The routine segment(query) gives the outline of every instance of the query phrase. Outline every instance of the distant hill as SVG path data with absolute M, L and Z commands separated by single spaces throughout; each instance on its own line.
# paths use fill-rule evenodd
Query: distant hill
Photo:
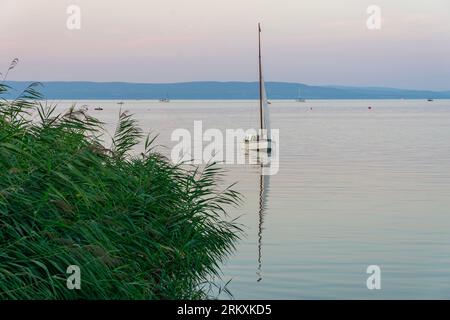
M 75 100 L 90 99 L 160 99 L 168 95 L 170 99 L 259 99 L 258 82 L 194 82 L 159 84 L 145 83 L 99 82 L 42 82 L 43 86 L 40 91 L 44 94 L 47 99 L 71 99 Z M 266 82 L 267 92 L 270 99 L 296 99 L 299 89 L 304 99 L 426 99 L 430 98 L 437 99 L 450 99 L 450 91 L 405 90 L 401 89 L 377 87 L 314 86 L 298 83 L 276 82 Z M 19 81 L 7 81 L 6 83 L 19 92 L 32 82 Z

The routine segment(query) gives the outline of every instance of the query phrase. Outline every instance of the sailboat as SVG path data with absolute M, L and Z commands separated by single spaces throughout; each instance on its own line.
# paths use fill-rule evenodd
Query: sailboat
M 258 41 L 259 63 L 259 115 L 260 129 L 258 134 L 254 135 L 249 135 L 245 138 L 244 143 L 246 150 L 254 150 L 260 152 L 271 153 L 271 142 L 270 123 L 270 119 L 268 103 L 265 87 L 262 71 L 261 48 L 261 28 L 258 22 Z
M 166 97 L 164 98 L 159 99 L 159 102 L 165 103 L 169 103 L 170 101 L 168 94 L 169 93 L 166 93 Z
M 298 93 L 298 95 L 296 101 L 297 102 L 303 102 L 307 101 L 305 99 L 301 97 L 301 93 L 299 88 Z

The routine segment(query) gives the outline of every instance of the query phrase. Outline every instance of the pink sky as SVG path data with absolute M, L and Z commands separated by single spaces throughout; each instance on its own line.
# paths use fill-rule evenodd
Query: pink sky
M 167 82 L 206 80 L 230 81 L 253 81 L 257 80 L 256 25 L 259 20 L 263 25 L 263 49 L 266 81 L 289 81 L 306 83 L 369 86 L 387 86 L 418 89 L 450 90 L 450 0 L 382 0 L 376 1 L 354 0 L 165 0 L 129 0 L 125 1 L 87 0 L 0 0 L 0 72 L 4 72 L 13 58 L 18 57 L 21 61 L 8 80 L 77 80 L 100 81 Z M 382 30 L 367 30 L 367 6 L 377 4 L 382 10 Z M 81 30 L 67 30 L 67 7 L 72 4 L 81 7 Z

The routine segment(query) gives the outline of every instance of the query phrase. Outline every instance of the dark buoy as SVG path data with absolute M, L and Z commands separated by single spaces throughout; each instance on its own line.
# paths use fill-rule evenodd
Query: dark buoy
M 368 110 L 372 110 L 372 107 L 370 106 L 369 105 Z

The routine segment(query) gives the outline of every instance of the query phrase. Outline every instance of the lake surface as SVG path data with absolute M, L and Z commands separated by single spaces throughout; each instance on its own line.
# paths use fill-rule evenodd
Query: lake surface
M 244 226 L 247 235 L 239 242 L 236 252 L 223 267 L 223 280 L 232 282 L 227 286 L 236 299 L 387 299 L 450 298 L 450 100 L 437 100 L 433 102 L 404 100 L 360 101 L 344 101 L 318 100 L 299 103 L 288 101 L 273 101 L 271 107 L 272 127 L 280 129 L 280 169 L 278 174 L 271 176 L 264 193 L 264 199 L 260 199 L 260 167 L 250 165 L 227 166 L 228 172 L 225 183 L 239 182 L 236 187 L 245 197 L 241 208 L 229 210 L 231 218 L 240 216 L 239 222 Z M 167 104 L 154 101 L 124 101 L 122 108 L 133 112 L 145 131 L 151 130 L 159 134 L 158 143 L 167 146 L 166 153 L 176 143 L 169 140 L 174 129 L 181 128 L 192 130 L 194 121 L 203 120 L 203 129 L 254 128 L 258 123 L 256 101 L 173 101 Z M 118 119 L 119 101 L 78 101 L 77 105 L 89 104 L 90 113 L 106 122 L 110 131 Z M 382 290 L 368 290 L 366 284 L 368 265 L 378 265 L 381 269 Z M 70 101 L 59 101 L 59 109 L 71 105 Z M 93 111 L 94 106 L 102 106 L 104 111 Z

